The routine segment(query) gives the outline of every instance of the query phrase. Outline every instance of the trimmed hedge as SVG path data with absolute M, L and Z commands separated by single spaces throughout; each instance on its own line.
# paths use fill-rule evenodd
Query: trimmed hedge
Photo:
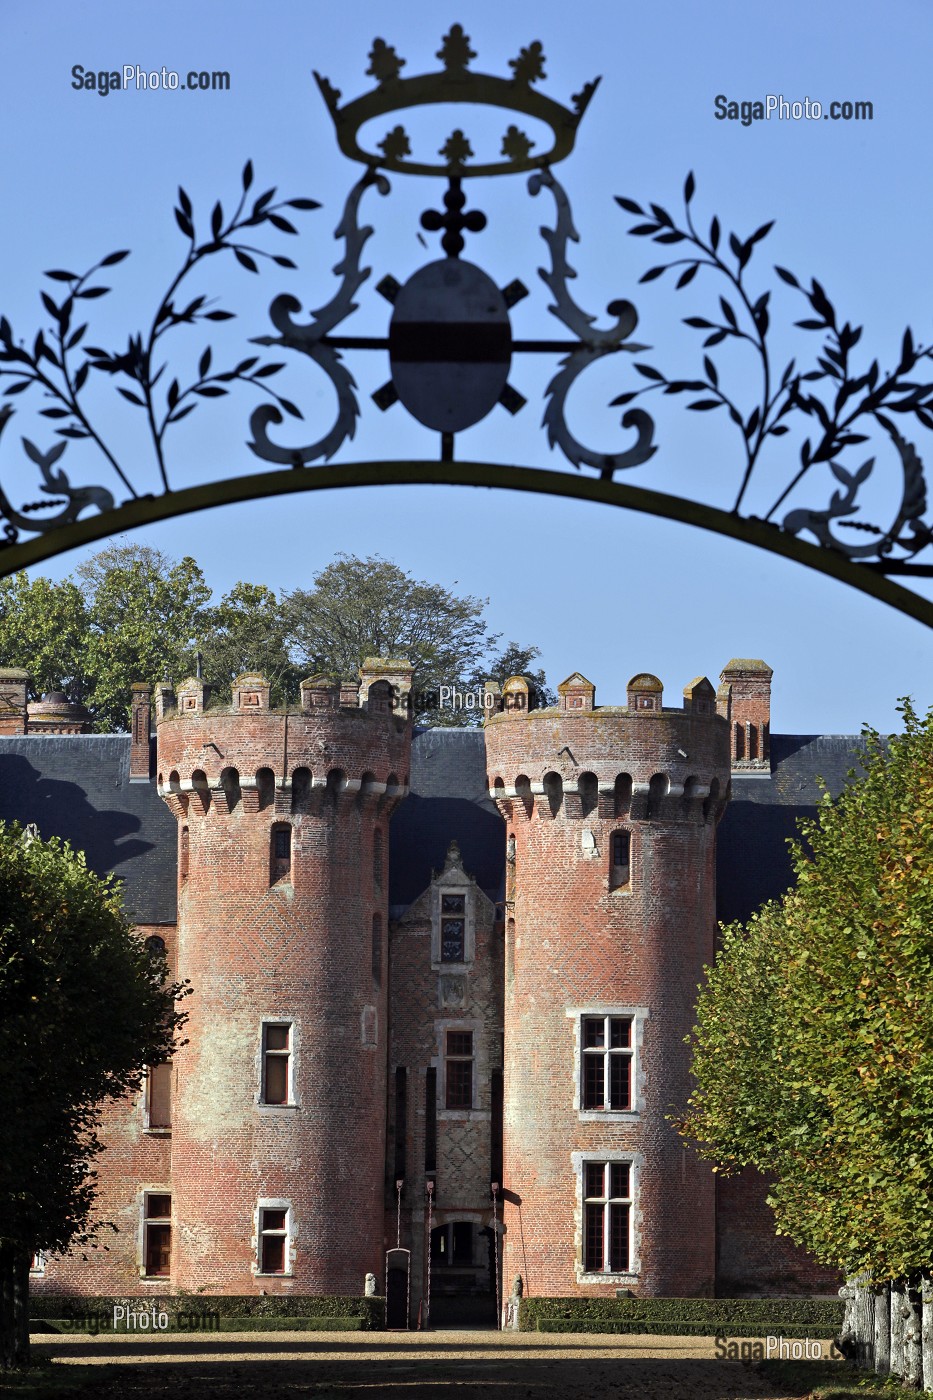
M 213 1313 L 220 1316 L 222 1329 L 228 1330 L 228 1320 L 248 1321 L 299 1320 L 313 1324 L 319 1330 L 380 1330 L 384 1328 L 384 1297 L 368 1297 L 256 1295 L 236 1296 L 183 1293 L 175 1295 L 99 1296 L 88 1297 L 49 1295 L 33 1295 L 30 1299 L 30 1318 L 37 1321 L 52 1320 L 68 1321 L 95 1315 L 104 1315 L 112 1321 L 114 1307 L 128 1305 L 139 1311 L 155 1311 L 168 1313 L 170 1329 L 179 1314 Z
M 220 1317 L 217 1325 L 170 1327 L 166 1329 L 144 1329 L 120 1327 L 114 1336 L 134 1335 L 163 1337 L 173 1335 L 215 1336 L 223 1332 L 327 1331 L 340 1332 L 365 1331 L 363 1318 L 291 1317 Z M 57 1318 L 33 1319 L 29 1328 L 34 1333 L 94 1334 L 112 1331 L 110 1325 L 95 1325 L 90 1317 L 83 1315 L 77 1319 Z
M 838 1333 L 843 1323 L 843 1300 L 769 1298 L 765 1299 L 544 1297 L 529 1297 L 521 1300 L 519 1318 L 521 1331 L 580 1332 L 711 1336 L 725 1333 L 739 1337 L 778 1334 L 792 1338 L 821 1337 Z

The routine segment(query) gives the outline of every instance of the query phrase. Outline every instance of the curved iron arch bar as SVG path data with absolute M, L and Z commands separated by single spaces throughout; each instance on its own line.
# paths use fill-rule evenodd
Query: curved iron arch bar
M 807 543 L 773 525 L 664 493 L 607 480 L 585 478 L 554 470 L 478 462 L 439 462 L 402 460 L 347 463 L 297 471 L 293 468 L 241 476 L 191 487 L 157 496 L 135 498 L 118 507 L 56 528 L 53 532 L 0 549 L 0 577 L 25 568 L 79 546 L 149 524 L 222 505 L 305 491 L 388 485 L 453 485 L 512 490 L 585 500 L 644 513 L 698 527 L 759 547 L 840 580 L 933 629 L 933 604 L 869 566 L 854 564 L 832 549 Z

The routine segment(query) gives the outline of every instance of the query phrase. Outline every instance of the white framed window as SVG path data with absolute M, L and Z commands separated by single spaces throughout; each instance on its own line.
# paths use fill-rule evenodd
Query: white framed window
M 31 1277 L 39 1277 L 45 1275 L 46 1257 L 45 1251 L 35 1251 L 31 1258 L 29 1272 Z
M 632 1266 L 632 1182 L 633 1170 L 631 1160 L 597 1160 L 584 1159 L 581 1163 L 583 1274 L 629 1274 Z
M 460 877 L 455 884 L 435 884 L 432 891 L 432 965 L 439 970 L 445 967 L 455 967 L 471 964 L 475 958 L 476 888 L 463 880 L 459 866 L 454 873 Z
M 633 1117 L 644 1111 L 644 1068 L 643 1045 L 645 1026 L 649 1018 L 648 1008 L 613 1004 L 597 1004 L 584 1007 L 566 1008 L 566 1015 L 572 1022 L 573 1048 L 572 1063 L 573 1085 L 573 1106 L 583 1121 L 596 1121 L 609 1117 Z
M 293 1024 L 289 1022 L 279 1022 L 268 1021 L 262 1023 L 262 1058 L 260 1103 L 267 1105 L 286 1105 L 294 1102 L 293 1093 Z
M 142 1271 L 145 1277 L 156 1278 L 170 1277 L 171 1271 L 171 1193 L 158 1191 L 144 1191 L 143 1196 L 142 1243 Z
M 257 1209 L 256 1259 L 255 1272 L 260 1275 L 290 1275 L 292 1271 L 291 1263 L 292 1239 L 291 1202 L 284 1200 L 260 1200 Z
M 583 1111 L 630 1111 L 633 1103 L 633 1067 L 634 1063 L 633 1020 L 632 1016 L 585 1016 L 581 1017 L 581 1063 L 580 1106 Z

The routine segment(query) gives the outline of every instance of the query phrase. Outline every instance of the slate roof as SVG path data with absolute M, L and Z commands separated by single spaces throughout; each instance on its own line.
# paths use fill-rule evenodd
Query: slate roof
M 771 735 L 771 778 L 732 777 L 732 797 L 719 826 L 717 849 L 717 915 L 723 922 L 745 921 L 760 904 L 783 893 L 794 881 L 786 841 L 798 834 L 798 819 L 814 816 L 822 793 L 818 780 L 822 777 L 833 797 L 840 793 L 851 770 L 859 771 L 858 755 L 865 747 L 859 736 L 831 735 Z
M 409 797 L 393 813 L 390 828 L 390 917 L 398 917 L 429 885 L 433 872 L 443 869 L 446 852 L 453 839 L 459 843 L 465 870 L 475 877 L 478 885 L 494 902 L 502 899 L 504 891 L 505 828 L 494 804 L 488 795 L 484 738 L 481 730 L 440 729 L 415 731 L 412 744 Z
M 58 835 L 86 853 L 89 866 L 98 874 L 115 873 L 124 883 L 124 904 L 138 923 L 173 923 L 176 918 L 176 822 L 156 792 L 154 784 L 129 782 L 130 735 L 37 735 L 0 737 L 0 820 L 35 823 L 43 839 Z

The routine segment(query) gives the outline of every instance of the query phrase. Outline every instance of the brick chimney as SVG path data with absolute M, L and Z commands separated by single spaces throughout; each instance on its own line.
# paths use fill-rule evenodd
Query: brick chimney
M 721 674 L 717 697 L 717 713 L 729 720 L 731 739 L 732 775 L 770 776 L 770 706 L 772 670 L 762 659 L 735 658 L 730 660 Z
M 19 668 L 0 668 L 0 735 L 25 734 L 27 731 L 26 712 L 27 691 L 30 677 L 27 671 Z
M 151 686 L 143 681 L 131 684 L 132 705 L 131 723 L 130 782 L 148 782 L 150 778 L 150 739 L 152 696 Z

